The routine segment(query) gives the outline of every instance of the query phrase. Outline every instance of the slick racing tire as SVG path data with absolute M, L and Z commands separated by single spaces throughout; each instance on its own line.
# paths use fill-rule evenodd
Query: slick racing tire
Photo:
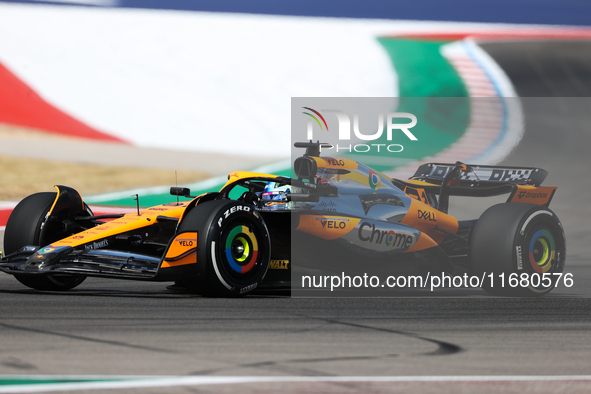
M 566 253 L 566 245 L 564 231 L 556 214 L 544 206 L 521 203 L 505 203 L 492 206 L 483 213 L 474 228 L 470 238 L 469 260 L 474 274 L 484 278 L 483 289 L 492 295 L 534 297 L 541 296 L 551 291 L 557 284 L 558 279 L 564 268 Z
M 70 234 L 60 233 L 58 228 L 49 228 L 42 232 L 41 230 L 47 214 L 51 208 L 56 197 L 56 193 L 47 192 L 34 194 L 27 197 L 16 206 L 9 217 L 5 230 L 4 243 L 6 254 L 12 253 L 27 245 L 45 246 Z M 85 280 L 86 276 L 80 275 L 32 275 L 14 274 L 15 278 L 24 285 L 37 290 L 62 291 L 71 289 L 77 286 Z
M 253 205 L 238 201 L 230 200 L 214 200 L 200 203 L 188 213 L 179 225 L 178 232 L 197 231 L 198 237 L 197 265 L 199 273 L 198 283 L 186 284 L 194 291 L 204 296 L 227 297 L 242 296 L 254 290 L 264 278 L 268 270 L 270 259 L 270 238 L 265 222 Z

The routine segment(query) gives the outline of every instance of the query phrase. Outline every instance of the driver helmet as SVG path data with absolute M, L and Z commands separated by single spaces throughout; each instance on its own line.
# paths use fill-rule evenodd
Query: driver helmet
M 286 203 L 288 202 L 286 194 L 291 193 L 291 185 L 282 185 L 277 182 L 267 182 L 267 183 L 262 194 L 262 199 L 266 206 L 269 206 Z

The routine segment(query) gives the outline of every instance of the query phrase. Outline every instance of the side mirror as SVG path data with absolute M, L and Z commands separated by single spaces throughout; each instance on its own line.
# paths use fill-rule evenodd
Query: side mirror
M 171 187 L 170 190 L 170 194 L 174 196 L 190 197 L 191 192 L 189 188 L 177 187 Z

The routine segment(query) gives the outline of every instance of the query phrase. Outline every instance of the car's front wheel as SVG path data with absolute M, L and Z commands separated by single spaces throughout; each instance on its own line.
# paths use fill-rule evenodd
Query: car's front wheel
M 57 193 L 37 193 L 24 198 L 14 209 L 9 218 L 5 229 L 4 246 L 6 254 L 12 253 L 27 245 L 43 246 L 69 235 L 61 232 L 59 228 L 54 228 L 46 222 L 46 216 L 54 203 Z M 39 290 L 60 291 L 72 289 L 84 281 L 87 276 L 79 275 L 55 274 L 49 275 L 15 274 L 14 277 L 25 286 Z
M 201 278 L 197 284 L 186 284 L 198 293 L 209 296 L 220 296 L 224 297 L 244 295 L 254 290 L 264 278 L 269 267 L 271 246 L 268 230 L 262 217 L 253 205 L 238 201 L 228 200 L 214 200 L 200 203 L 185 216 L 177 229 L 179 233 L 184 232 L 197 231 L 198 237 L 197 265 Z

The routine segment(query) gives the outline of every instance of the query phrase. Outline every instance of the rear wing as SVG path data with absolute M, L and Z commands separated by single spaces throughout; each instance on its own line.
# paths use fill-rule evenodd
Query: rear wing
M 548 174 L 548 172 L 540 168 L 528 167 L 513 167 L 497 166 L 475 165 L 466 165 L 466 171 L 462 171 L 456 179 L 460 181 L 460 186 L 494 186 L 502 184 L 510 184 L 540 186 Z M 410 179 L 422 181 L 438 185 L 441 185 L 446 176 L 456 168 L 457 164 L 433 163 L 428 163 L 420 166 L 415 173 Z
M 473 165 L 467 165 L 459 161 L 454 164 L 432 163 L 421 165 L 409 181 L 392 180 L 399 187 L 406 193 L 412 197 L 420 199 L 424 192 L 438 194 L 439 198 L 437 209 L 443 212 L 447 213 L 450 196 L 481 197 L 487 197 L 510 193 L 507 202 L 516 202 L 531 203 L 548 206 L 554 195 L 557 187 L 544 187 L 540 186 L 548 174 L 545 170 L 532 167 L 516 167 Z

